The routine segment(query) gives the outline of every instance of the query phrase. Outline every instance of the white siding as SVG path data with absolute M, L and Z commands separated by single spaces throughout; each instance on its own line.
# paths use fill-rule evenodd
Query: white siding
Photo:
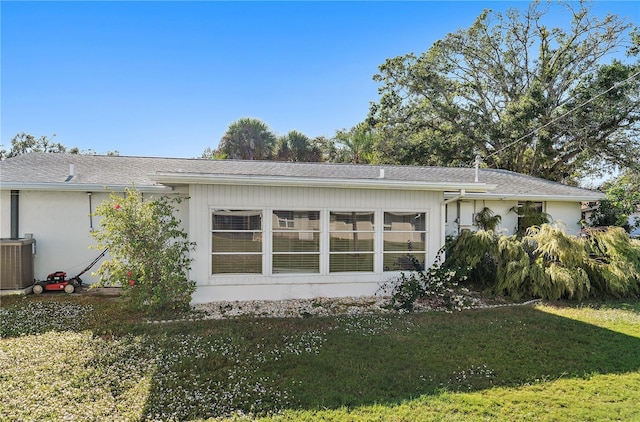
M 357 296 L 374 294 L 379 289 L 379 284 L 391 278 L 393 273 L 382 272 L 381 237 L 376 244 L 376 263 L 374 273 L 328 273 L 327 250 L 326 242 L 321 245 L 321 274 L 292 275 L 288 274 L 260 275 L 211 275 L 210 260 L 210 223 L 212 209 L 259 209 L 269 213 L 273 210 L 320 210 L 325 232 L 328 224 L 329 211 L 374 211 L 376 215 L 376 224 L 381 230 L 384 211 L 408 211 L 425 212 L 427 216 L 427 266 L 433 262 L 440 246 L 440 205 L 443 193 L 393 190 L 275 187 L 231 186 L 224 185 L 191 185 L 189 194 L 190 198 L 189 215 L 191 240 L 197 243 L 191 278 L 197 281 L 198 287 L 193 302 L 204 302 L 218 300 L 276 299 L 327 296 Z M 265 253 L 264 271 L 269 274 L 271 254 Z M 263 218 L 267 231 L 271 225 L 271 218 Z M 265 242 L 269 241 L 266 235 Z

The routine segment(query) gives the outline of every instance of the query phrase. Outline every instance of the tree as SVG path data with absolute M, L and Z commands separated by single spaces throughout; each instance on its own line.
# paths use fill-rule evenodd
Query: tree
M 209 147 L 207 147 L 203 152 L 201 156 L 201 158 L 213 160 L 220 159 L 220 160 L 225 159 L 227 158 L 226 154 L 220 152 Z
M 257 119 L 247 118 L 243 118 L 230 124 L 226 132 L 223 136 L 216 154 L 220 156 L 224 156 L 229 159 L 258 160 L 270 159 L 276 142 L 276 136 L 273 134 L 265 123 Z
M 617 226 L 622 227 L 628 232 L 640 226 L 640 219 L 629 222 L 629 216 L 640 209 L 640 173 L 631 171 L 628 171 L 611 181 L 606 183 L 600 188 L 606 192 L 606 198 L 599 201 L 598 206 L 594 211 L 590 219 L 590 225 L 595 227 L 602 226 Z
M 16 135 L 11 141 L 12 147 L 10 151 L 4 149 L 0 149 L 0 160 L 2 160 L 20 155 L 34 152 L 55 153 L 81 154 L 86 155 L 97 155 L 96 151 L 92 149 L 82 150 L 77 147 L 69 148 L 60 143 L 53 142 L 51 138 L 56 137 L 54 133 L 52 137 L 42 136 L 37 138 L 33 135 L 22 132 Z M 119 156 L 119 151 L 115 150 L 109 151 L 105 155 L 114 156 Z
M 640 153 L 640 64 L 615 61 L 603 64 L 605 59 L 629 42 L 631 25 L 611 14 L 599 20 L 590 14 L 590 8 L 584 3 L 563 2 L 558 6 L 535 1 L 523 12 L 511 8 L 506 14 L 484 11 L 471 27 L 449 34 L 419 56 L 412 53 L 386 60 L 374 77 L 381 85 L 379 102 L 372 104 L 368 120 L 381 132 L 376 149 L 384 158 L 394 151 L 403 163 L 434 165 L 470 165 L 479 153 L 489 167 L 505 169 L 562 182 L 573 182 L 592 173 L 604 172 L 613 165 L 638 169 L 637 157 Z M 567 29 L 550 27 L 544 22 L 550 7 L 564 7 L 570 19 Z M 635 35 L 631 35 L 630 55 L 638 51 Z
M 97 272 L 101 277 L 101 284 L 122 285 L 132 307 L 150 314 L 162 314 L 188 310 L 192 294 L 195 290 L 195 282 L 188 279 L 188 272 L 192 260 L 189 256 L 189 251 L 195 247 L 194 243 L 188 242 L 186 233 L 180 226 L 180 220 L 176 218 L 174 205 L 180 202 L 179 198 L 170 199 L 165 197 L 143 199 L 142 194 L 133 187 L 126 190 L 124 197 L 111 192 L 110 198 L 98 206 L 94 214 L 101 217 L 99 229 L 90 233 L 97 241 L 97 249 L 109 248 L 110 259 L 102 262 Z
M 284 136 L 280 137 L 277 142 L 273 156 L 275 160 L 282 161 L 305 162 L 319 162 L 323 161 L 323 151 L 318 143 L 298 131 L 292 130 Z
M 67 153 L 76 154 L 80 153 L 79 149 L 76 147 L 68 149 L 60 143 L 53 142 L 52 138 L 56 136 L 54 133 L 50 138 L 44 135 L 37 138 L 33 135 L 22 132 L 14 136 L 11 141 L 11 149 L 8 151 L 4 149 L 0 149 L 0 159 L 4 159 L 32 152 L 59 153 Z
M 366 122 L 362 122 L 348 130 L 343 129 L 336 132 L 335 141 L 339 146 L 337 161 L 344 162 L 349 162 L 357 164 L 362 163 L 369 163 L 373 160 L 372 151 L 376 138 L 376 131 Z

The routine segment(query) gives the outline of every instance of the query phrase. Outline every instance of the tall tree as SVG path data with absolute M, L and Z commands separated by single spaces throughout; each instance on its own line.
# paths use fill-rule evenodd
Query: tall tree
M 371 106 L 369 121 L 379 129 L 381 136 L 376 148 L 384 158 L 395 152 L 401 162 L 434 165 L 469 165 L 479 153 L 489 167 L 506 169 L 558 181 L 574 182 L 581 177 L 607 169 L 614 165 L 637 168 L 640 154 L 640 66 L 638 62 L 604 61 L 631 41 L 630 54 L 637 54 L 637 45 L 630 30 L 633 26 L 616 16 L 608 15 L 601 19 L 593 16 L 587 3 L 562 2 L 558 5 L 536 1 L 523 11 L 511 9 L 504 14 L 484 11 L 471 27 L 449 34 L 419 56 L 409 54 L 386 60 L 373 79 L 381 83 L 379 101 Z M 551 27 L 544 21 L 551 7 L 563 7 L 568 17 L 566 28 Z
M 76 147 L 69 149 L 60 143 L 53 142 L 52 138 L 56 136 L 55 133 L 50 137 L 44 135 L 39 137 L 22 132 L 14 136 L 11 141 L 11 149 L 8 151 L 4 149 L 0 149 L 0 159 L 10 158 L 15 156 L 32 152 L 61 153 L 67 153 L 76 154 L 80 153 L 79 149 Z
M 98 154 L 94 149 L 81 150 L 77 147 L 69 148 L 60 143 L 54 142 L 51 139 L 57 135 L 53 134 L 52 137 L 43 136 L 37 137 L 23 132 L 16 135 L 11 141 L 12 146 L 10 150 L 0 149 L 0 160 L 20 155 L 34 152 L 57 153 L 92 155 Z M 119 150 L 105 152 L 105 155 L 114 156 L 119 156 Z
M 292 130 L 284 136 L 280 137 L 277 142 L 274 154 L 274 159 L 281 161 L 306 162 L 318 162 L 323 161 L 323 151 L 321 146 L 318 142 L 295 130 Z
M 230 124 L 226 132 L 221 139 L 219 147 L 215 154 L 218 156 L 223 156 L 229 159 L 258 160 L 270 159 L 276 142 L 276 137 L 265 123 L 257 119 L 247 118 L 243 118 Z

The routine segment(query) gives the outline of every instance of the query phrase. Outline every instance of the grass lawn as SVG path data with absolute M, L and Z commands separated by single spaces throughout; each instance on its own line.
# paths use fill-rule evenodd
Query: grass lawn
M 640 302 L 610 302 L 586 305 L 554 304 L 470 310 L 451 313 L 438 312 L 301 318 L 246 318 L 149 324 L 138 315 L 124 311 L 119 299 L 47 293 L 39 297 L 3 298 L 0 310 L 0 420 L 203 420 L 214 418 L 276 420 L 454 420 L 529 420 L 640 420 Z

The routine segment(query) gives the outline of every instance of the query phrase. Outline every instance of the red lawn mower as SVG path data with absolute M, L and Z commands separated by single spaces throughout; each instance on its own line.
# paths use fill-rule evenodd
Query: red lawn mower
M 40 294 L 46 291 L 64 291 L 69 294 L 74 292 L 76 288 L 82 285 L 82 281 L 80 277 L 95 265 L 106 253 L 108 249 L 105 249 L 101 254 L 76 276 L 66 280 L 67 273 L 63 271 L 58 271 L 48 274 L 46 281 L 36 281 L 32 288 L 33 294 Z

